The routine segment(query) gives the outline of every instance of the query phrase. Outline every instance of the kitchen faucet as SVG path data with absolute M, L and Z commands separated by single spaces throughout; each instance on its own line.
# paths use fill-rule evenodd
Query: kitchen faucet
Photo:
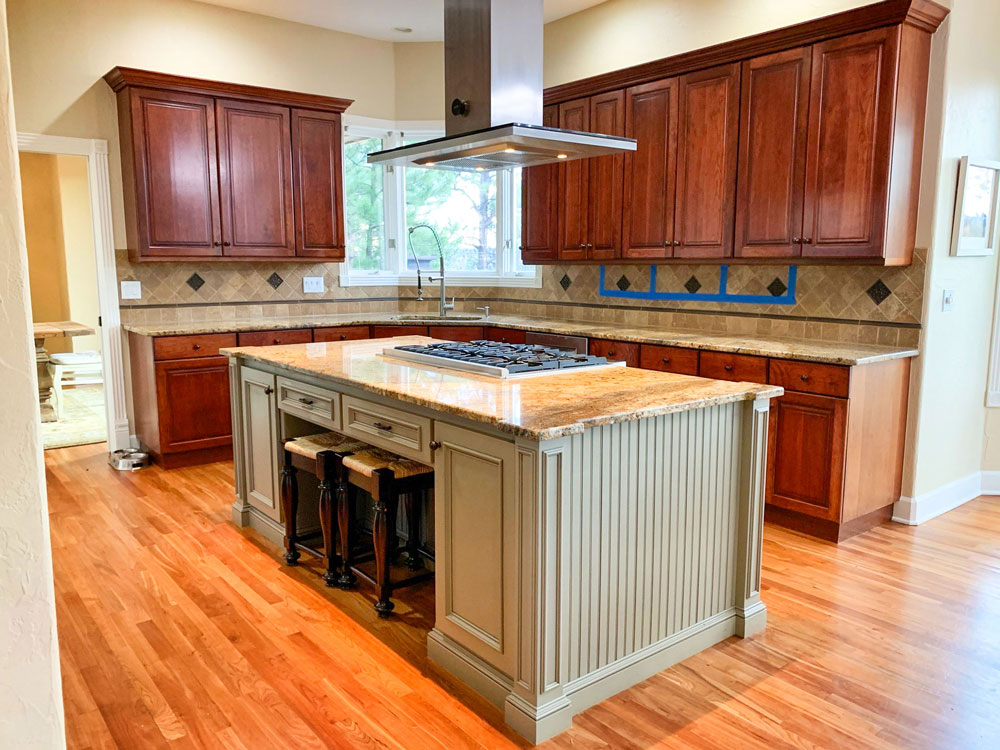
M 451 303 L 447 303 L 446 290 L 445 263 L 442 248 L 439 237 L 435 229 L 427 224 L 414 224 L 408 230 L 410 249 L 417 265 L 418 300 L 422 300 L 422 288 L 420 274 L 419 262 L 412 246 L 412 235 L 415 230 L 422 227 L 430 230 L 434 237 L 439 253 L 439 277 L 428 276 L 428 280 L 433 283 L 440 282 L 439 316 L 443 318 L 447 317 L 447 311 L 455 309 L 454 296 Z

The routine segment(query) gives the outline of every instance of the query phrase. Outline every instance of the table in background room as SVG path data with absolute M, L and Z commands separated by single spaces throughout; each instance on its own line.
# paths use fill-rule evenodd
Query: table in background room
M 95 330 L 89 326 L 71 321 L 50 322 L 34 323 L 34 340 L 36 351 L 36 363 L 41 413 L 41 419 L 43 423 L 57 421 L 57 416 L 53 401 L 52 379 L 48 369 L 49 357 L 48 351 L 43 347 L 46 338 L 83 336 L 95 334 Z

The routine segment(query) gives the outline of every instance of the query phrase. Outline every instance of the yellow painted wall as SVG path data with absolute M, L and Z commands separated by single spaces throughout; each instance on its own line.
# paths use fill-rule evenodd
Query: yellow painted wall
M 57 160 L 50 154 L 20 154 L 20 166 L 22 177 L 22 196 L 26 239 L 28 250 L 28 266 L 32 315 L 35 322 L 62 321 L 70 318 L 69 296 L 67 287 Z M 62 338 L 47 339 L 46 348 L 51 352 L 64 352 L 73 350 L 67 340 Z
M 53 157 L 56 162 L 59 189 L 68 300 L 70 319 L 98 330 L 99 306 L 96 257 L 93 239 L 92 207 L 89 185 L 87 158 L 79 155 L 59 155 Z M 74 351 L 101 351 L 100 335 L 96 335 L 75 337 L 70 340 Z
M 444 49 L 441 43 L 432 42 L 428 43 L 398 43 L 394 45 L 395 75 L 394 85 L 396 119 L 401 120 L 443 120 L 445 113 L 444 80 Z

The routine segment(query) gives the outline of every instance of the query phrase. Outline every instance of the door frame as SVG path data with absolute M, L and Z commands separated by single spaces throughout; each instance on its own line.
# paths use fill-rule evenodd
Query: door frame
M 125 392 L 123 349 L 112 219 L 107 140 L 101 139 L 89 139 L 18 132 L 17 137 L 18 152 L 84 156 L 87 160 L 98 289 L 103 372 L 108 445 L 110 451 L 131 447 L 130 433 Z

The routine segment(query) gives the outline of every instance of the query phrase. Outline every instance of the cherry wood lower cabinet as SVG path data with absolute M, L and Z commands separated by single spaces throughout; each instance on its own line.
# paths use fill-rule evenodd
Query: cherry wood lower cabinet
M 522 330 L 502 327 L 485 327 L 483 330 L 483 338 L 493 341 L 498 341 L 502 343 L 519 344 L 525 343 L 526 339 L 526 332 Z
M 343 326 L 313 329 L 313 341 L 318 342 L 324 342 L 354 340 L 366 339 L 371 337 L 370 328 L 366 325 L 360 326 Z
M 640 368 L 689 375 L 699 375 L 699 353 L 697 349 L 690 349 L 678 347 L 643 344 L 640 349 Z
M 596 356 L 602 356 L 614 361 L 625 361 L 628 367 L 640 367 L 640 344 L 621 341 L 591 338 L 589 342 L 589 353 Z
M 421 335 L 425 336 L 429 334 L 427 326 L 386 325 L 373 325 L 371 328 L 371 338 L 388 338 L 400 336 Z
M 240 332 L 238 336 L 238 346 L 270 346 L 308 343 L 313 341 L 312 329 L 298 329 Z
M 472 326 L 430 326 L 428 330 L 428 335 L 434 338 L 442 339 L 452 341 L 458 341 L 467 342 L 483 339 L 484 332 L 482 327 Z
M 136 433 L 143 447 L 150 452 L 154 460 L 168 468 L 226 459 L 232 456 L 231 419 L 230 415 L 228 359 L 218 354 L 219 347 L 236 345 L 236 334 L 152 338 L 129 333 L 132 393 Z

